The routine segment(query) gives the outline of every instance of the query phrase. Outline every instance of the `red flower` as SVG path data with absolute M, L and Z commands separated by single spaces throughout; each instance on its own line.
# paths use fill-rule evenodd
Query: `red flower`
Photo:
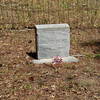
M 62 62 L 62 57 L 58 56 L 57 56 L 53 58 L 53 62 L 51 63 L 55 64 L 58 64 Z

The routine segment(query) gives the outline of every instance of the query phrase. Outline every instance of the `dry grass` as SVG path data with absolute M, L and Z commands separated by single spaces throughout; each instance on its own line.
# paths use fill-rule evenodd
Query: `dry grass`
M 85 36 L 85 35 L 80 32 L 81 33 L 80 38 L 78 38 L 79 34 L 77 34 L 77 31 L 73 30 L 72 33 L 72 39 L 71 54 L 78 54 L 78 53 L 86 55 L 85 57 L 79 57 L 80 61 L 79 63 L 75 63 L 69 64 L 65 63 L 57 67 L 53 67 L 52 64 L 44 64 L 40 65 L 32 64 L 31 62 L 32 58 L 28 55 L 27 56 L 27 52 L 33 52 L 35 51 L 34 30 L 29 30 L 31 31 L 21 31 L 23 32 L 15 31 L 2 31 L 2 35 L 0 38 L 0 99 L 3 100 L 54 100 L 52 99 L 59 100 L 85 100 L 83 99 L 90 100 L 99 100 L 100 98 L 100 70 L 99 65 L 100 59 L 95 59 L 94 54 L 94 50 L 96 53 L 96 49 L 100 49 L 100 45 L 90 45 L 94 43 L 92 43 L 88 44 L 88 46 L 82 46 L 81 44 L 83 37 L 81 40 L 81 35 L 83 35 L 85 39 Z M 72 40 L 76 38 L 78 39 L 76 40 Z
M 6 29 L 4 28 L 11 29 L 18 29 L 22 28 L 31 27 L 35 25 L 33 24 L 39 24 L 56 23 L 69 23 L 72 28 L 81 27 L 88 27 L 86 28 L 93 27 L 100 27 L 100 2 L 96 0 L 86 0 L 88 1 L 82 0 L 46 0 L 27 0 L 29 1 L 24 0 L 18 1 L 20 0 L 1 0 L 0 3 L 0 15 L 1 15 L 0 19 L 0 23 L 3 23 L 1 24 L 0 25 L 0 29 Z
M 65 63 L 55 67 L 50 64 L 46 64 L 38 65 L 31 63 L 32 57 L 31 57 L 26 53 L 34 52 L 35 50 L 35 40 L 34 36 L 35 34 L 34 30 L 15 31 L 11 30 L 12 31 L 5 30 L 0 31 L 0 99 L 3 100 L 99 100 L 100 98 L 100 59 L 98 59 L 100 56 L 100 30 L 99 28 L 95 29 L 88 29 L 85 27 L 89 26 L 88 27 L 95 25 L 99 27 L 100 15 L 100 11 L 98 10 L 92 10 L 92 8 L 98 8 L 100 3 L 97 3 L 98 6 L 95 7 L 93 0 L 89 1 L 89 3 L 92 3 L 90 8 L 90 6 L 89 5 L 89 9 L 84 10 L 85 8 L 83 9 L 82 4 L 83 4 L 89 0 L 80 0 L 78 4 L 80 5 L 75 4 L 75 8 L 72 4 L 79 0 L 61 0 L 64 1 L 68 1 L 69 5 L 69 6 L 66 6 L 66 2 L 62 2 L 60 12 L 54 11 L 52 10 L 56 10 L 60 7 L 56 6 L 58 5 L 54 6 L 57 1 L 62 1 L 60 0 L 51 0 L 51 5 L 49 8 L 49 13 L 46 11 L 48 11 L 48 7 L 49 6 L 45 6 L 46 10 L 42 7 L 44 7 L 41 2 L 42 0 L 37 0 L 38 1 L 39 5 L 35 5 L 35 0 L 29 0 L 25 2 L 22 2 L 26 0 L 11 0 L 8 3 L 8 0 L 1 0 L 0 2 L 2 1 L 6 2 L 7 6 L 3 3 L 3 8 L 0 7 L 1 10 L 5 8 L 7 8 L 11 9 L 11 1 L 12 1 L 13 10 L 14 9 L 12 15 L 10 10 L 3 10 L 3 12 L 0 11 L 0 23 L 12 23 L 10 24 L 0 24 L 0 29 L 16 29 L 23 28 L 27 27 L 32 28 L 34 23 L 53 23 L 66 22 L 70 23 L 71 27 L 73 27 L 76 29 L 71 30 L 71 49 L 70 53 L 73 55 L 79 54 L 86 55 L 83 57 L 78 57 L 81 61 L 77 63 L 70 63 L 72 64 Z M 69 13 L 67 9 L 70 7 L 71 7 L 71 9 Z M 30 13 L 29 11 L 23 11 L 22 9 L 26 10 L 30 9 Z M 45 4 L 48 5 L 47 0 L 42 1 L 46 1 Z M 79 27 L 80 25 L 81 29 L 76 28 L 74 27 Z M 20 25 L 18 24 L 13 24 L 14 22 L 16 23 L 20 23 Z M 17 8 L 16 4 L 20 5 Z M 34 1 L 34 7 L 33 3 L 29 3 Z M 87 5 L 83 5 L 83 6 L 87 7 Z M 19 9 L 20 10 L 14 10 L 16 9 L 14 8 Z M 33 12 L 34 10 L 35 8 L 35 12 Z M 93 19 L 93 23 L 92 21 L 91 19 Z M 65 11 L 63 10 L 66 9 Z M 59 19 L 58 17 L 59 14 Z M 3 16 L 8 16 L 6 17 Z

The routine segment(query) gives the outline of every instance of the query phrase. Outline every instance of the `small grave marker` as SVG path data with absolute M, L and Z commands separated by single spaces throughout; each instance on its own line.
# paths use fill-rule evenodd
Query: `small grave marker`
M 33 60 L 34 63 L 41 63 L 52 62 L 52 58 L 55 56 L 59 56 L 63 58 L 64 58 L 64 62 L 67 61 L 68 61 L 70 46 L 70 28 L 68 24 L 47 24 L 43 25 L 36 25 L 36 38 L 37 42 L 36 40 L 37 56 L 38 60 Z M 76 60 L 76 59 L 74 56 L 73 58 Z M 66 59 L 68 60 L 65 60 Z

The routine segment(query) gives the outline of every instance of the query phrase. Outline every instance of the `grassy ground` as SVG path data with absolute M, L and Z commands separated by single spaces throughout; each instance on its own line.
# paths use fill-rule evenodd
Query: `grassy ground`
M 32 58 L 26 53 L 34 52 L 35 51 L 34 34 L 34 30 L 29 30 L 31 31 L 20 31 L 22 32 L 16 31 L 2 31 L 0 34 L 0 99 L 3 100 L 99 100 L 100 98 L 100 54 L 99 56 L 100 50 L 99 31 L 95 30 L 91 31 L 97 34 L 93 34 L 88 29 L 85 33 L 85 31 L 78 30 L 73 30 L 72 33 L 71 38 L 72 36 L 71 45 L 72 43 L 71 50 L 71 54 L 82 54 L 86 55 L 82 57 L 78 57 L 80 61 L 77 63 L 68 64 L 68 63 L 61 64 L 58 66 L 54 66 L 51 64 L 46 64 L 38 65 L 31 63 Z
M 57 3 L 59 0 L 51 0 L 49 7 L 47 0 L 43 0 L 45 3 L 45 9 L 41 2 L 42 0 L 27 0 L 28 1 L 22 0 L 9 0 L 11 1 L 5 0 L 0 0 L 0 24 L 0 29 L 3 31 L 0 31 L 0 100 L 99 100 L 100 98 L 100 28 L 99 30 L 100 24 L 100 10 L 100 6 L 99 0 L 97 4 L 92 0 L 62 0 L 61 1 L 59 6 Z M 85 56 L 78 57 L 80 61 L 77 63 L 70 63 L 72 64 L 64 63 L 57 66 L 53 66 L 52 64 L 48 64 L 36 65 L 31 62 L 33 58 L 27 54 L 35 51 L 35 34 L 34 30 L 15 31 L 11 30 L 11 31 L 1 29 L 22 29 L 27 27 L 32 29 L 33 24 L 44 23 L 62 23 L 64 22 L 68 23 L 75 29 L 71 29 L 71 47 L 70 54 L 75 55 L 80 54 Z M 91 27 L 99 27 L 96 29 L 87 29 Z M 12 24 L 6 24 L 10 22 Z M 34 1 L 36 3 L 31 3 Z
M 40 24 L 57 23 L 69 23 L 72 28 L 79 27 L 100 27 L 100 1 L 98 0 L 26 0 L 1 0 L 0 3 L 0 29 L 20 29 L 28 27 L 31 27 L 35 25 L 33 24 Z

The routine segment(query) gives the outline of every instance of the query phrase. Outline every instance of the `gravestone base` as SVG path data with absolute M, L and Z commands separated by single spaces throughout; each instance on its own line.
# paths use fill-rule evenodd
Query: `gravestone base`
M 78 62 L 79 60 L 73 56 L 67 56 L 69 57 L 64 57 L 62 58 L 62 62 L 70 63 L 74 62 Z M 51 59 L 44 59 L 36 60 L 32 60 L 33 63 L 38 64 L 48 63 L 52 63 L 53 61 L 52 57 Z

